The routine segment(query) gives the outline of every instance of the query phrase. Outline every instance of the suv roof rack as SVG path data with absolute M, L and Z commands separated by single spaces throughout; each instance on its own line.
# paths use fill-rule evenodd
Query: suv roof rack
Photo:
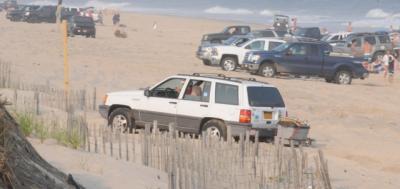
M 238 80 L 246 81 L 250 81 L 259 82 L 261 81 L 257 81 L 256 78 L 252 78 L 236 77 L 230 77 L 223 75 L 225 74 L 213 73 L 194 73 L 190 75 L 188 74 L 177 74 L 180 75 L 188 76 L 205 77 L 211 77 L 219 79 L 227 80 L 235 82 L 241 82 Z M 264 82 L 260 82 L 263 83 L 268 84 L 270 83 Z

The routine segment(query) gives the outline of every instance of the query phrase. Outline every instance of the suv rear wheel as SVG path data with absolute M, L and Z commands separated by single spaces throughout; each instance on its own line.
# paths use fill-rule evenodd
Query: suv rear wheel
M 341 70 L 337 72 L 335 78 L 335 82 L 338 84 L 342 84 L 347 85 L 351 84 L 352 80 L 352 75 L 350 71 L 346 70 Z
M 221 139 L 222 137 L 225 141 L 227 137 L 227 131 L 226 126 L 222 121 L 218 120 L 209 120 L 203 125 L 202 130 L 204 132 L 205 132 L 211 136 L 211 137 Z
M 232 57 L 224 57 L 221 62 L 221 68 L 226 71 L 232 71 L 236 70 L 237 66 L 237 62 L 236 58 Z
M 276 70 L 273 64 L 262 64 L 259 69 L 258 74 L 265 77 L 274 77 L 276 74 Z
M 122 133 L 131 132 L 132 130 L 132 119 L 129 112 L 130 110 L 127 108 L 118 108 L 111 112 L 108 122 L 109 126 L 113 129 L 111 130 Z

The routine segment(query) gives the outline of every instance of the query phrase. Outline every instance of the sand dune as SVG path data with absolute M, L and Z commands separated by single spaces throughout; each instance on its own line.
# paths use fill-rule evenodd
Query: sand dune
M 319 79 L 296 79 L 284 78 L 270 79 L 254 76 L 259 80 L 269 82 L 278 87 L 284 96 L 290 115 L 309 121 L 312 126 L 311 137 L 316 139 L 315 148 L 323 148 L 329 162 L 334 188 L 342 189 L 347 188 L 372 189 L 376 188 L 395 189 L 400 188 L 400 141 L 400 73 L 397 74 L 394 85 L 385 82 L 382 75 L 373 75 L 366 80 L 355 80 L 352 86 L 341 86 L 327 83 Z M 88 88 L 97 87 L 101 94 L 110 91 L 133 89 L 148 86 L 172 74 L 199 72 L 215 72 L 244 77 L 251 77 L 243 71 L 229 73 L 223 72 L 217 67 L 206 67 L 194 56 L 202 34 L 219 31 L 225 26 L 233 23 L 197 19 L 163 16 L 132 14 L 124 13 L 121 17 L 122 23 L 127 25 L 128 39 L 118 39 L 113 36 L 113 26 L 111 26 L 111 18 L 106 18 L 106 25 L 97 27 L 99 36 L 95 39 L 87 39 L 81 36 L 69 39 L 69 47 L 71 70 L 71 85 L 75 88 Z M 21 80 L 36 83 L 45 83 L 49 81 L 51 85 L 62 87 L 63 73 L 62 40 L 57 26 L 50 24 L 11 23 L 0 14 L 0 58 L 12 63 L 15 73 Z M 52 159 L 51 151 L 43 150 L 45 158 Z M 154 21 L 158 23 L 157 31 L 152 29 Z M 60 166 L 69 169 L 57 161 L 53 161 Z M 256 25 L 257 29 L 265 26 Z M 40 153 L 41 145 L 37 145 Z M 113 171 L 118 172 L 117 167 Z

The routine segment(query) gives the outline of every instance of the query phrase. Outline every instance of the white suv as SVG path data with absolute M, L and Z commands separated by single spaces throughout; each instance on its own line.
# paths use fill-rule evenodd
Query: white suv
M 248 130 L 253 135 L 257 129 L 260 136 L 270 136 L 275 133 L 276 125 L 281 118 L 285 117 L 287 113 L 284 102 L 278 89 L 270 84 L 258 82 L 254 79 L 231 78 L 220 74 L 196 74 L 188 75 L 181 74 L 169 77 L 152 87 L 145 90 L 141 90 L 109 93 L 105 96 L 104 105 L 100 105 L 99 110 L 101 115 L 108 120 L 109 125 L 114 128 L 123 132 L 132 131 L 132 129 L 157 120 L 161 129 L 168 129 L 168 125 L 171 123 L 175 124 L 177 130 L 187 133 L 199 134 L 205 131 L 210 133 L 215 136 L 227 138 L 227 128 L 231 126 L 232 136 L 238 136 Z

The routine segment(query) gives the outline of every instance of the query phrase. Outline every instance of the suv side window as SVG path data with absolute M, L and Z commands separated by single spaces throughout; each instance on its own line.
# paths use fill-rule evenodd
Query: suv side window
M 339 40 L 339 35 L 336 35 L 332 37 L 331 40 L 334 41 Z
M 265 45 L 265 41 L 255 41 L 251 43 L 245 47 L 246 49 L 257 50 L 264 50 Z
M 380 43 L 390 43 L 390 39 L 389 36 L 384 35 L 382 36 L 377 37 L 379 38 Z
M 356 38 L 352 40 L 351 43 L 354 47 L 361 47 L 362 42 L 361 39 L 362 38 Z
M 276 42 L 270 41 L 269 43 L 268 50 L 271 50 L 278 46 L 282 44 L 281 42 Z
M 364 38 L 364 41 L 370 43 L 368 44 L 375 45 L 376 43 L 376 41 L 375 36 L 368 36 Z
M 183 99 L 186 100 L 198 101 L 205 102 L 209 102 L 210 92 L 211 86 L 211 82 L 207 81 L 197 80 L 192 80 L 194 79 L 190 80 L 187 87 L 186 88 L 185 93 Z
M 186 79 L 182 78 L 171 78 L 164 82 L 159 85 L 151 90 L 151 95 L 149 95 L 153 97 L 170 98 L 176 99 L 178 98 Z
M 307 51 L 307 45 L 305 44 L 295 44 L 291 46 L 288 50 L 289 53 L 291 53 L 291 55 L 296 55 L 305 56 Z
M 222 104 L 233 105 L 237 105 L 239 104 L 238 91 L 238 86 L 234 85 L 224 84 L 220 83 L 216 83 L 215 96 L 215 103 Z

